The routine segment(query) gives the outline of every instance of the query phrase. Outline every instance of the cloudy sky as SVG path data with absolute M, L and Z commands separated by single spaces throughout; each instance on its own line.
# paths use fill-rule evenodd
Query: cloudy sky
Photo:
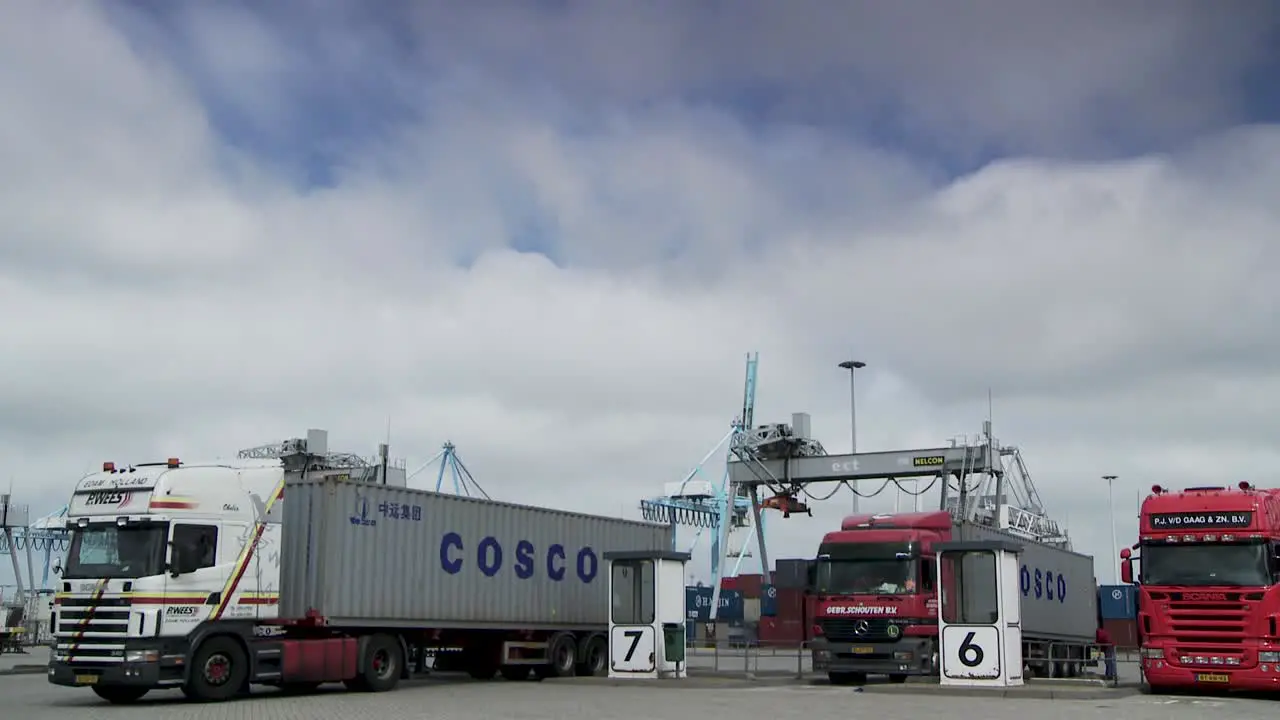
M 835 364 L 851 356 L 870 364 L 859 376 L 859 448 L 931 447 L 980 428 L 992 391 L 998 437 L 1022 448 L 1043 498 L 1109 582 L 1112 568 L 1103 474 L 1114 473 L 1121 543 L 1134 540 L 1137 494 L 1147 486 L 1275 481 L 1280 244 L 1280 97 L 1272 90 L 1280 16 L 1270 2 L 1097 2 L 840 3 L 531 1 L 191 3 L 10 0 L 0 31 L 0 364 L 0 457 L 17 497 L 43 513 L 63 503 L 75 480 L 101 462 L 229 456 L 239 449 L 327 427 L 333 446 L 369 454 L 389 431 L 394 455 L 418 466 L 450 439 L 493 497 L 638 517 L 637 502 L 683 474 L 718 440 L 740 407 L 745 353 L 760 352 L 757 421 L 786 421 L 793 411 L 812 412 L 814 433 L 833 453 L 849 450 L 848 378 Z M 769 521 L 774 556 L 807 555 L 850 505 L 844 490 L 807 517 Z M 891 493 L 863 505 L 892 508 Z

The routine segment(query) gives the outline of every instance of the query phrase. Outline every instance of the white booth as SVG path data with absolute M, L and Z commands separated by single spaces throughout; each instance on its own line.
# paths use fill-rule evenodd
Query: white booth
M 933 548 L 937 557 L 939 600 L 940 684 L 950 686 L 985 687 L 1010 687 L 1023 685 L 1023 670 L 1021 623 L 1021 598 L 1018 585 L 1019 557 L 1023 546 L 1007 541 L 956 541 L 935 544 Z
M 608 569 L 610 605 L 609 650 L 609 678 L 682 678 L 687 676 L 686 649 L 685 567 L 690 554 L 668 551 L 620 551 L 602 553 Z

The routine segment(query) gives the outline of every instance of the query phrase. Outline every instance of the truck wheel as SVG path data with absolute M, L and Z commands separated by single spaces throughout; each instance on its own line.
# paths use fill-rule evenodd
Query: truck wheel
M 218 636 L 207 640 L 197 648 L 189 673 L 189 678 L 182 688 L 185 695 L 190 699 L 200 702 L 221 701 L 229 699 L 239 693 L 248 676 L 248 662 L 244 651 L 236 640 L 225 636 Z
M 867 677 L 866 673 L 858 672 L 829 672 L 828 677 L 831 684 L 841 686 L 865 684 Z
M 548 645 L 547 654 L 548 664 L 534 667 L 535 677 L 540 680 L 545 678 L 566 677 L 571 677 L 575 674 L 577 662 L 577 643 L 571 634 L 565 633 L 554 637 Z
M 608 645 L 607 638 L 601 635 L 595 635 L 588 640 L 583 649 L 581 660 L 577 668 L 577 675 L 591 677 L 604 675 L 607 669 L 608 655 Z
M 136 702 L 149 692 L 149 688 L 132 686 L 106 686 L 96 685 L 91 688 L 100 698 L 112 704 L 130 704 Z
M 357 677 L 346 683 L 350 689 L 367 692 L 382 692 L 394 689 L 399 682 L 403 665 L 403 654 L 399 643 L 396 638 L 385 634 L 371 636 L 367 643 L 361 665 L 363 669 Z

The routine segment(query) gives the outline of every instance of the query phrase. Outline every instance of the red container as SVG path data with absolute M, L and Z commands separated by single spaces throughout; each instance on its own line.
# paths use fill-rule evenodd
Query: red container
M 741 574 L 736 577 L 737 584 L 736 589 L 740 591 L 745 599 L 760 599 L 762 591 L 763 576 L 759 574 Z
M 1139 639 L 1137 619 L 1104 619 L 1103 626 L 1110 636 L 1112 641 L 1118 649 L 1132 649 L 1139 647 Z
M 805 617 L 805 596 L 802 590 L 778 588 L 776 592 L 775 606 L 776 610 L 776 617 L 780 620 L 786 620 L 803 621 Z
M 797 622 L 780 621 L 774 618 L 762 618 L 758 628 L 758 639 L 763 646 L 770 647 L 798 647 L 804 640 L 803 626 Z
M 721 580 L 721 590 L 731 590 L 735 591 L 739 589 L 737 577 L 723 577 Z

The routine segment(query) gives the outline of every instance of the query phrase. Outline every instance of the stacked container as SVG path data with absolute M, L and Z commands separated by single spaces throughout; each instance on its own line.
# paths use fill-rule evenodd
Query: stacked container
M 743 622 L 748 627 L 753 627 L 759 624 L 762 613 L 762 606 L 763 576 L 759 574 L 744 574 L 737 576 L 737 589 L 743 599 Z
M 1137 587 L 1130 585 L 1105 585 L 1098 588 L 1098 606 L 1102 619 L 1103 625 L 1118 648 L 1137 648 L 1140 642 L 1137 624 Z
M 773 575 L 774 584 L 762 587 L 762 616 L 759 627 L 759 639 L 762 644 L 777 646 L 798 646 L 806 641 L 807 618 L 805 589 L 810 560 L 778 560 L 777 569 Z
M 776 562 L 776 568 L 771 579 L 774 585 L 780 588 L 801 589 L 806 586 L 808 578 L 808 571 L 814 561 L 803 559 L 781 559 Z

